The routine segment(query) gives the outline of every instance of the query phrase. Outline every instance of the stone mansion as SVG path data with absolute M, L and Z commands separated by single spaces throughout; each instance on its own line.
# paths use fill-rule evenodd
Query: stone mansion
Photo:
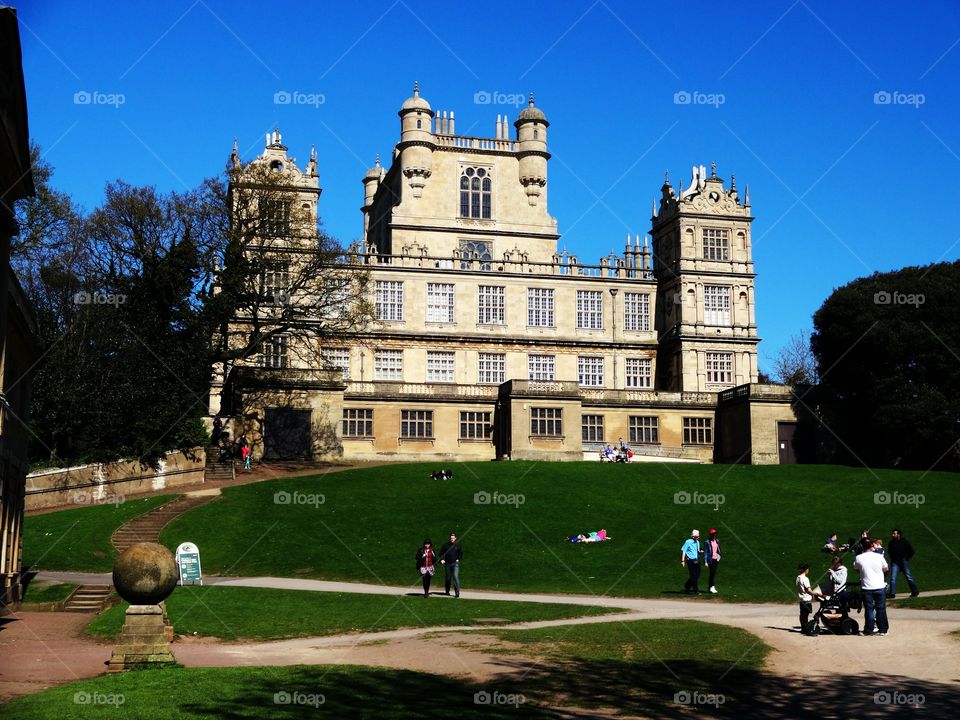
M 223 367 L 215 368 L 210 414 L 226 416 L 235 437 L 248 437 L 256 457 L 340 455 L 351 459 L 442 460 L 533 459 L 594 459 L 603 445 L 625 440 L 638 459 L 770 463 L 794 461 L 791 448 L 796 419 L 788 389 L 759 383 L 749 191 L 719 177 L 714 167 L 695 166 L 688 187 L 665 180 L 651 210 L 649 238 L 627 237 L 622 255 L 611 254 L 592 264 L 558 249 L 559 225 L 548 209 L 548 119 L 532 98 L 512 124 L 498 114 L 492 138 L 457 135 L 453 112 L 435 112 L 416 88 L 399 110 L 400 136 L 388 164 L 377 163 L 363 176 L 363 241 L 350 260 L 368 276 L 376 321 L 349 343 L 316 346 L 313 356 L 289 356 L 282 338 L 276 338 L 233 379 L 225 395 Z M 296 167 L 276 131 L 255 163 L 281 168 L 291 195 L 315 214 L 320 192 L 315 153 L 304 171 Z

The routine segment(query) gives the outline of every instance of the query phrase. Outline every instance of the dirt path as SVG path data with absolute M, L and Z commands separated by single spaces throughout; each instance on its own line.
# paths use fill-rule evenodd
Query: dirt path
M 887 637 L 833 636 L 806 637 L 798 632 L 795 605 L 728 603 L 707 599 L 657 599 L 474 591 L 464 598 L 587 605 L 630 611 L 604 617 L 578 618 L 509 625 L 515 629 L 662 618 L 693 619 L 735 626 L 750 631 L 774 648 L 766 667 L 773 674 L 799 682 L 832 678 L 841 669 L 846 676 L 865 673 L 913 679 L 921 682 L 960 684 L 960 638 L 950 633 L 960 629 L 960 612 L 900 609 L 894 603 L 889 610 L 891 632 Z M 414 628 L 382 632 L 252 643 L 183 638 L 172 646 L 178 661 L 189 667 L 313 664 L 357 664 L 431 672 L 442 672 L 480 682 L 524 673 L 536 660 L 520 653 L 507 656 L 491 649 L 500 642 L 482 632 L 504 625 L 445 628 Z M 99 674 L 111 648 L 76 635 L 86 621 L 75 615 L 56 621 L 48 620 L 54 613 L 23 613 L 20 619 L 27 627 L 8 635 L 17 623 L 0 632 L 0 696 L 29 692 L 60 682 Z M 207 581 L 222 585 L 396 595 L 407 594 L 411 588 L 282 578 L 211 578 Z M 98 577 L 79 573 L 44 573 L 43 578 L 79 582 Z M 25 666 L 43 667 L 34 683 Z M 17 655 L 7 653 L 8 637 L 13 637 Z M 457 602 L 440 595 L 435 602 Z M 62 661 L 66 652 L 73 663 Z

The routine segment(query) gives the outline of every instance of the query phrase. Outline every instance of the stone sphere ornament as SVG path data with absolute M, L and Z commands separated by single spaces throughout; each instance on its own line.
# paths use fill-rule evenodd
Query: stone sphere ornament
M 173 555 L 167 548 L 157 543 L 144 542 L 135 544 L 123 552 L 116 561 L 113 572 L 113 583 L 119 595 L 132 605 L 156 605 L 166 599 L 173 591 L 179 579 L 177 568 Z

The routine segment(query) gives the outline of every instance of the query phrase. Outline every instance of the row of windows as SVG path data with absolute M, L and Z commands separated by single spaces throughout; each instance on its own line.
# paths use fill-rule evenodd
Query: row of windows
M 449 383 L 456 382 L 455 353 L 451 351 L 427 351 L 426 382 Z M 384 381 L 403 381 L 403 350 L 376 350 L 374 354 L 374 379 Z M 478 384 L 502 384 L 505 380 L 506 355 L 502 353 L 479 353 L 477 364 Z M 578 356 L 578 384 L 587 387 L 603 387 L 605 383 L 605 358 L 598 356 Z M 626 358 L 626 388 L 653 388 L 653 371 L 652 360 L 648 358 Z M 556 380 L 556 355 L 530 354 L 528 358 L 528 381 L 551 382 Z M 344 379 L 349 379 L 349 358 L 341 354 L 337 360 L 324 359 L 328 366 L 344 368 Z
M 434 419 L 432 410 L 401 410 L 400 427 L 400 437 L 408 439 L 434 439 Z M 489 440 L 492 436 L 493 427 L 491 421 L 492 413 L 487 411 L 460 411 L 459 439 L 468 440 Z M 348 408 L 343 410 L 342 433 L 344 438 L 374 438 L 374 410 L 365 408 Z
M 434 418 L 432 410 L 401 410 L 400 437 L 407 439 L 434 439 Z M 563 435 L 563 408 L 543 407 L 531 408 L 530 435 L 540 437 L 559 437 Z M 460 411 L 459 416 L 459 440 L 489 440 L 492 436 L 491 411 Z M 373 438 L 374 410 L 365 408 L 348 408 L 343 410 L 342 430 L 344 439 Z M 659 444 L 659 418 L 655 416 L 629 416 L 629 444 Z M 711 445 L 713 441 L 712 434 L 712 419 L 701 417 L 683 417 L 683 444 L 688 445 Z M 581 418 L 581 434 L 583 442 L 605 442 L 604 415 L 584 414 Z
M 655 416 L 629 416 L 629 443 L 634 444 L 659 444 L 659 418 Z M 712 418 L 683 417 L 683 445 L 712 445 Z M 604 428 L 604 415 L 581 415 L 581 426 L 582 442 L 606 442 Z
M 455 286 L 451 283 L 426 283 L 426 321 L 430 323 L 454 323 Z M 404 317 L 404 296 L 403 281 L 376 281 L 375 310 L 377 320 L 402 321 Z M 555 290 L 551 288 L 527 288 L 527 325 L 531 327 L 555 327 Z M 477 294 L 477 323 L 482 324 L 505 324 L 506 287 L 480 285 Z M 576 298 L 576 327 L 583 329 L 603 329 L 603 291 L 578 290 Z M 624 294 L 624 330 L 645 332 L 650 330 L 650 293 L 629 293 Z M 729 288 L 727 288 L 727 308 L 729 314 Z
M 456 383 L 456 353 L 451 351 L 427 351 L 426 382 Z M 374 355 L 374 379 L 384 381 L 403 381 L 403 350 L 375 350 Z M 706 352 L 706 380 L 708 384 L 733 384 L 733 354 L 728 352 Z M 502 353 L 481 353 L 477 361 L 477 382 L 481 384 L 500 384 L 505 381 L 506 355 Z M 577 356 L 578 384 L 585 387 L 603 387 L 606 381 L 604 356 Z M 641 389 L 653 387 L 653 366 L 651 358 L 625 358 L 625 387 Z M 530 354 L 528 358 L 528 380 L 545 382 L 556 381 L 556 355 Z M 280 335 L 265 343 L 263 352 L 259 355 L 259 365 L 271 368 L 287 368 L 287 337 Z M 321 352 L 323 367 L 340 369 L 344 380 L 350 380 L 350 351 L 345 348 L 327 348 Z

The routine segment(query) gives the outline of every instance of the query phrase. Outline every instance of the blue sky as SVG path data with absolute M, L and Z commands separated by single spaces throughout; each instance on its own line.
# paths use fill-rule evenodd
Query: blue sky
M 751 189 L 761 369 L 794 332 L 811 326 L 811 316 L 834 288 L 869 273 L 960 257 L 959 203 L 949 192 L 960 170 L 960 5 L 954 0 L 865 4 L 788 0 L 729 3 L 567 2 L 488 2 L 473 6 L 386 0 L 361 3 L 268 3 L 177 0 L 156 4 L 46 1 L 18 3 L 31 130 L 56 169 L 55 183 L 89 209 L 101 202 L 104 183 L 116 179 L 181 191 L 222 170 L 235 135 L 245 160 L 262 150 L 264 134 L 276 125 L 302 166 L 313 143 L 319 154 L 322 214 L 327 230 L 347 243 L 361 234 L 362 175 L 377 155 L 388 156 L 399 135 L 398 109 L 417 79 L 434 109 L 456 111 L 458 133 L 492 136 L 497 113 L 517 114 L 516 97 L 532 91 L 550 121 L 550 211 L 559 221 L 562 245 L 588 263 L 623 247 L 624 235 L 648 232 L 650 207 L 667 171 L 687 185 L 692 165 L 716 162 L 719 174 Z M 309 104 L 275 103 L 277 92 L 296 93 Z

